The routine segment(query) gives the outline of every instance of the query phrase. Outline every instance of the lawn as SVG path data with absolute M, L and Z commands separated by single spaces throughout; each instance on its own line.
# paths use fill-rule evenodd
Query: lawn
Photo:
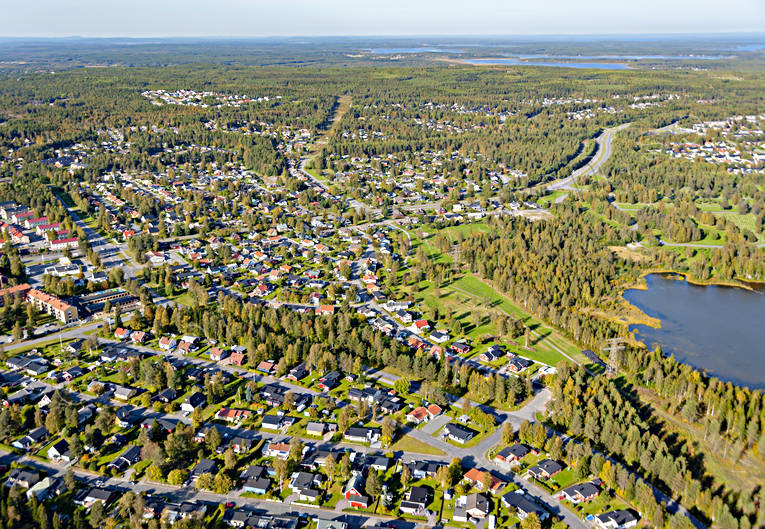
M 575 478 L 574 469 L 570 467 L 560 472 L 556 475 L 552 477 L 550 481 L 556 485 L 558 489 L 562 489 L 568 487 L 576 481 Z
M 461 321 L 468 337 L 475 341 L 482 336 L 496 333 L 496 328 L 490 321 L 489 315 L 492 311 L 497 310 L 520 320 L 530 327 L 535 338 L 533 343 L 534 351 L 522 354 L 532 359 L 553 366 L 563 359 L 563 353 L 580 362 L 587 361 L 582 355 L 579 348 L 558 331 L 546 325 L 503 295 L 485 281 L 473 275 L 467 274 L 460 277 L 448 284 L 440 286 L 440 296 L 436 296 L 435 287 L 431 282 L 423 281 L 418 286 L 419 291 L 414 293 L 417 302 L 428 307 L 437 308 L 441 314 L 445 313 L 444 309 L 448 306 L 457 319 Z M 412 241 L 412 255 L 421 244 L 430 260 L 447 264 L 453 261 L 452 256 L 441 253 L 434 243 L 435 235 L 442 234 L 455 241 L 457 233 L 467 237 L 472 233 L 483 232 L 489 229 L 485 223 L 473 223 L 445 228 L 429 233 L 427 237 L 421 238 L 413 231 L 409 231 Z M 471 315 L 476 311 L 484 315 L 476 327 Z
M 445 452 L 428 444 L 422 442 L 408 435 L 405 435 L 389 447 L 389 451 L 398 451 L 418 453 L 428 455 L 435 455 L 440 456 L 445 455 Z
M 718 215 L 734 224 L 741 230 L 748 230 L 757 236 L 759 241 L 765 240 L 765 234 L 761 233 L 758 234 L 755 227 L 756 216 L 752 213 L 742 215 L 738 213 L 727 213 Z
M 599 496 L 588 502 L 581 503 L 575 506 L 566 500 L 564 503 L 566 505 L 583 518 L 590 514 L 595 515 L 610 511 L 631 508 L 628 504 L 619 498 L 613 496 L 607 492 L 602 492 Z

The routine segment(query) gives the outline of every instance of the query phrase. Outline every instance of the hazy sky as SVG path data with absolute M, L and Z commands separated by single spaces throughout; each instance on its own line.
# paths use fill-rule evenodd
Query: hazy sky
M 765 32 L 765 0 L 416 0 L 37 0 L 2 0 L 1 4 L 0 36 L 224 36 L 327 35 L 480 35 L 653 33 Z

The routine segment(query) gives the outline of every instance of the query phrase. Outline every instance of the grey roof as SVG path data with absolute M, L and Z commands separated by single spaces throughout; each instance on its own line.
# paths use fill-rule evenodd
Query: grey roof
M 601 522 L 606 523 L 611 521 L 615 522 L 619 527 L 633 521 L 636 521 L 637 519 L 630 511 L 626 510 L 617 510 L 598 515 L 597 517 Z

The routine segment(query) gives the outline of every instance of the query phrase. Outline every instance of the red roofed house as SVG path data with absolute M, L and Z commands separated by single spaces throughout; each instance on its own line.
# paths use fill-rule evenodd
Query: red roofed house
M 249 410 L 245 410 L 228 408 L 224 407 L 219 410 L 215 415 L 215 419 L 222 420 L 229 422 L 240 422 L 246 419 L 250 416 L 251 412 Z
M 275 363 L 268 361 L 261 361 L 256 368 L 257 370 L 267 374 L 271 374 L 275 369 L 276 365 Z
M 235 352 L 230 355 L 229 359 L 228 359 L 230 364 L 240 366 L 244 363 L 245 355 L 244 353 L 239 352 Z
M 429 415 L 430 418 L 434 418 L 440 415 L 443 411 L 441 407 L 435 404 L 432 404 L 427 407 L 427 411 Z
M 332 305 L 320 305 L 322 306 L 316 308 L 315 310 L 316 314 L 321 315 L 330 315 L 334 314 L 336 308 Z
M 429 419 L 429 415 L 427 410 L 424 406 L 420 406 L 409 412 L 406 416 L 407 420 L 415 424 L 419 424 L 425 422 Z
M 68 248 L 77 248 L 79 244 L 78 239 L 75 237 L 71 238 L 61 239 L 54 240 L 50 242 L 50 250 L 54 251 L 67 249 Z
M 472 468 L 464 474 L 464 480 L 477 488 L 482 489 L 484 488 L 483 481 L 484 473 L 489 471 L 481 471 L 476 468 Z M 496 495 L 507 484 L 490 473 L 492 481 L 489 491 Z
M 413 332 L 419 334 L 425 330 L 429 329 L 430 327 L 428 321 L 423 319 L 421 319 L 414 322 L 411 328 Z
M 124 328 L 118 327 L 115 331 L 114 333 L 115 339 L 121 340 L 125 340 L 129 338 L 131 334 L 129 330 Z

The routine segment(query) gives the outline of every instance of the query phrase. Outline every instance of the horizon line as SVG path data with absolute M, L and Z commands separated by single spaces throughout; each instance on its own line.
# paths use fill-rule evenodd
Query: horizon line
M 765 31 L 759 30 L 744 31 L 736 30 L 727 30 L 716 32 L 692 31 L 664 33 L 648 32 L 590 33 L 531 33 L 509 34 L 485 34 L 459 33 L 445 34 L 441 33 L 381 34 L 273 34 L 265 35 L 230 35 L 208 34 L 170 35 L 146 35 L 140 36 L 118 35 L 57 35 L 53 36 L 41 35 L 0 35 L 0 39 L 15 40 L 67 40 L 90 39 L 130 39 L 135 40 L 158 39 L 220 39 L 225 40 L 248 39 L 340 38 L 481 38 L 485 39 L 496 38 L 510 39 L 515 38 L 544 37 L 639 37 L 687 37 L 692 36 L 714 38 L 725 37 L 742 38 L 755 36 L 765 38 Z

